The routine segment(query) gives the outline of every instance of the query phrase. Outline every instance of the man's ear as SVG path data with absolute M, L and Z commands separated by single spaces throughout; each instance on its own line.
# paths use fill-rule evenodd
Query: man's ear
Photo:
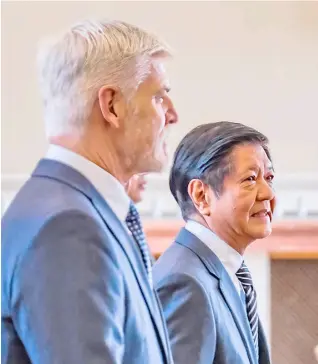
M 98 93 L 98 97 L 100 109 L 103 116 L 106 122 L 117 128 L 119 127 L 119 121 L 120 117 L 119 112 L 119 104 L 121 100 L 121 93 L 119 89 L 115 87 L 109 86 L 103 86 Z
M 188 193 L 195 207 L 199 213 L 203 216 L 209 216 L 210 212 L 209 199 L 207 186 L 200 180 L 198 179 L 193 179 L 189 182 L 188 187 Z

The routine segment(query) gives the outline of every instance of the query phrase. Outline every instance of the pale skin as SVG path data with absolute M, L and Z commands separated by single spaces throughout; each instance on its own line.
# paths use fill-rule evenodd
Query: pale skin
M 138 87 L 129 104 L 121 89 L 107 84 L 100 89 L 90 117 L 82 134 L 62 135 L 49 139 L 50 143 L 63 146 L 83 156 L 114 176 L 120 182 L 125 186 L 132 175 L 150 172 L 160 172 L 167 160 L 166 144 L 165 140 L 167 128 L 178 121 L 178 117 L 168 93 L 170 90 L 169 81 L 165 71 L 163 60 L 159 58 L 152 61 L 149 75 Z
M 252 144 L 247 144 L 236 146 L 230 155 L 230 159 L 233 167 L 230 172 L 225 178 L 221 195 L 218 198 L 212 189 L 200 180 L 196 179 L 191 180 L 188 186 L 188 192 L 197 211 L 191 219 L 197 221 L 211 230 L 222 239 L 242 255 L 247 247 L 255 240 L 267 237 L 272 232 L 272 218 L 275 205 L 275 194 L 272 186 L 272 182 L 274 177 L 273 167 L 264 150 L 260 145 Z
M 318 344 L 314 349 L 314 353 L 316 361 L 318 362 Z
M 132 201 L 136 204 L 142 201 L 143 195 L 143 193 L 145 189 L 147 181 L 144 175 L 140 174 L 141 175 L 134 175 L 129 181 L 126 186 L 126 190 L 128 195 Z

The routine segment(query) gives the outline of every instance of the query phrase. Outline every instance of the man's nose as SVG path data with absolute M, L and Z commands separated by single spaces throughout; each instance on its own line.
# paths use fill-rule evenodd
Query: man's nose
M 178 122 L 178 115 L 173 104 L 173 103 L 170 98 L 168 98 L 167 103 L 166 121 L 166 125 L 173 124 L 174 124 Z
M 272 185 L 265 180 L 263 180 L 259 188 L 258 195 L 258 199 L 261 200 L 266 200 L 270 201 L 275 198 L 275 192 Z

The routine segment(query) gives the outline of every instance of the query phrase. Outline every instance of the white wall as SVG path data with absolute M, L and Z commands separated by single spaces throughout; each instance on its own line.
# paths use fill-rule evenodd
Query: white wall
M 278 172 L 318 173 L 318 2 L 74 2 L 45 2 L 20 2 L 2 3 L 2 174 L 28 174 L 46 147 L 34 64 L 37 40 L 42 36 L 59 30 L 79 19 L 93 16 L 123 19 L 158 32 L 170 42 L 177 52 L 176 59 L 170 66 L 173 89 L 173 96 L 180 115 L 180 124 L 172 131 L 170 147 L 172 151 L 182 135 L 195 125 L 203 122 L 229 119 L 243 122 L 258 128 L 269 136 Z

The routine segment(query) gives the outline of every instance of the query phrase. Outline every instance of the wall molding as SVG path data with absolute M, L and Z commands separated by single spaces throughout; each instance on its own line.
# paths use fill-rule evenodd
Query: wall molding
M 318 173 L 307 174 L 285 174 L 277 175 L 275 179 L 275 188 L 277 192 L 278 200 L 277 208 L 275 214 L 277 219 L 285 219 L 289 220 L 298 219 L 310 219 L 318 220 Z M 161 174 L 151 174 L 147 176 L 148 183 L 143 202 L 139 206 L 140 213 L 145 218 L 154 220 L 159 219 L 164 219 L 171 220 L 181 218 L 179 208 L 170 193 L 167 173 Z M 18 174 L 1 174 L 2 210 L 4 211 L 18 190 L 29 177 L 28 175 Z

